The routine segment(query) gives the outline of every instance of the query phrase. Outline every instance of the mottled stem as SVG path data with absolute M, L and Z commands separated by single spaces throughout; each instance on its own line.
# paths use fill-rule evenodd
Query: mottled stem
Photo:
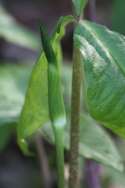
M 64 172 L 64 129 L 63 127 L 61 128 L 55 128 L 55 135 L 56 151 L 56 158 L 57 162 L 58 178 L 58 188 L 63 188 L 65 187 Z
M 80 127 L 79 123 L 80 119 L 80 98 L 81 82 L 81 78 L 80 53 L 79 48 L 78 50 L 75 46 L 74 48 L 73 57 L 73 67 L 72 84 L 72 91 L 71 108 L 71 122 L 70 139 L 70 166 L 69 175 L 70 173 L 69 182 L 69 188 L 79 188 L 79 174 L 78 170 L 79 160 L 79 131 Z

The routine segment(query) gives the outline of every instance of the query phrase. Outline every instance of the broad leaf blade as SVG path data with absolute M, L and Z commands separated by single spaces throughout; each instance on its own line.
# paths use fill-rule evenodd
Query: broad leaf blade
M 81 155 L 86 157 L 87 158 L 93 159 L 99 162 L 112 167 L 118 170 L 122 171 L 124 167 L 123 166 L 123 162 L 121 157 L 113 141 L 105 130 L 100 127 L 97 124 L 89 115 L 83 116 L 81 116 L 80 125 L 81 123 L 80 132 L 80 153 Z
M 90 22 L 84 21 L 77 27 L 75 35 L 75 40 L 83 55 L 83 64 L 85 71 L 85 86 L 87 103 L 89 112 L 94 118 L 108 127 L 121 136 L 125 138 L 125 65 L 124 61 L 125 57 L 125 37 L 117 33 L 113 32 L 109 30 L 105 27 Z
M 13 121 L 17 121 L 17 117 L 19 116 L 22 106 L 24 99 L 24 94 L 27 88 L 28 79 L 31 72 L 31 66 L 23 66 L 11 64 L 12 65 L 6 64 L 7 65 L 3 64 L 5 65 L 0 65 L 0 124 L 5 124 Z
M 48 77 L 47 72 L 48 66 L 47 61 L 43 53 L 36 64 L 35 64 L 29 84 L 27 92 L 25 101 L 21 115 L 20 119 L 20 123 L 18 127 L 18 138 L 19 140 L 24 139 L 30 136 L 37 131 L 40 127 L 49 122 L 49 118 L 48 101 Z
M 0 66 L 0 111 L 0 150 L 3 150 L 7 145 L 12 134 L 12 130 L 15 129 L 15 122 L 17 122 L 19 117 L 24 99 L 24 94 L 26 90 L 27 86 L 28 78 L 30 74 L 31 70 L 31 66 L 17 65 L 11 64 L 12 65 L 6 64 Z

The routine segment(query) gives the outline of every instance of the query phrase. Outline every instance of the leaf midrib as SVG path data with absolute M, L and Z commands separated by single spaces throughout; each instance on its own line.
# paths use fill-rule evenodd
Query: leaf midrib
M 114 63 L 116 67 L 117 64 L 117 68 L 118 67 L 120 71 L 124 76 L 125 78 L 125 72 L 120 65 L 117 60 L 112 54 L 109 48 L 107 48 L 107 46 L 104 41 L 102 43 L 102 41 L 95 31 L 93 31 L 93 29 L 89 27 L 87 22 L 89 21 L 84 21 L 84 23 L 82 22 L 80 22 L 80 26 L 81 24 L 84 28 L 85 29 L 91 34 L 94 39 L 96 39 L 96 43 L 98 44 L 98 47 L 102 48 L 110 62 Z M 93 43 L 88 40 L 89 39 L 80 34 L 76 34 L 78 35 L 85 38 L 90 45 L 94 47 L 97 52 L 100 57 L 101 55 L 101 58 L 105 61 L 106 61 L 105 59 L 100 53 L 98 49 L 98 48 L 95 47 L 95 45 L 93 45 Z

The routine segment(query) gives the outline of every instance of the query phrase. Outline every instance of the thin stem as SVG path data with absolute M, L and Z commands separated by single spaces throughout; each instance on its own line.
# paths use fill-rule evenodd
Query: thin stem
M 79 134 L 80 128 L 79 124 L 80 118 L 80 99 L 81 81 L 81 69 L 80 62 L 81 64 L 80 57 L 80 53 L 79 49 L 74 46 L 73 57 L 73 67 L 72 84 L 72 91 L 71 108 L 71 122 L 70 139 L 70 161 L 69 178 L 69 188 L 78 188 L 79 186 L 79 175 L 78 171 L 79 163 Z
M 46 188 L 51 188 L 52 186 L 52 181 L 49 167 L 47 158 L 44 148 L 42 140 L 40 136 L 38 135 L 37 135 L 35 140 L 36 144 L 36 147 L 39 159 L 40 167 L 42 182 L 43 187 Z
M 86 160 L 85 175 L 85 179 L 87 186 L 87 188 L 101 188 L 100 179 L 100 167 L 95 161 L 91 160 Z
M 56 159 L 57 163 L 58 177 L 58 188 L 63 188 L 65 187 L 64 174 L 64 128 L 55 128 L 55 136 L 56 152 Z

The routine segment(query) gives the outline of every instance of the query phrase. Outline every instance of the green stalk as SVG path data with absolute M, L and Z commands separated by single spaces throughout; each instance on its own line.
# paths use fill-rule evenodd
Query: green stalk
M 73 67 L 72 84 L 72 91 L 71 108 L 71 122 L 70 139 L 70 166 L 69 175 L 70 173 L 69 182 L 69 188 L 79 188 L 79 175 L 78 171 L 79 159 L 79 137 L 80 127 L 79 123 L 80 119 L 80 99 L 81 81 L 81 74 L 80 57 L 80 53 L 78 48 L 74 47 L 73 58 Z
M 69 188 L 79 188 L 80 183 L 79 182 L 79 171 L 78 173 L 79 165 L 79 140 L 80 124 L 79 126 L 80 120 L 80 102 L 81 84 L 81 57 L 79 49 L 77 47 L 76 48 L 74 43 L 73 54 L 73 64 L 72 83 L 72 89 L 71 108 L 71 118 L 70 143 L 70 160 L 69 179 Z M 78 23 L 82 16 L 79 16 L 79 18 L 77 18 L 77 21 L 75 25 L 76 27 Z
M 55 138 L 56 152 L 57 169 L 58 173 L 58 188 L 64 188 L 64 128 L 66 124 L 66 119 L 65 108 L 63 98 L 61 83 L 61 78 L 59 69 L 59 65 L 57 61 L 57 59 L 48 35 L 42 26 L 41 27 L 41 32 L 43 48 L 44 51 L 48 62 L 48 97 L 49 109 L 50 117 L 52 124 Z
M 49 65 L 48 69 L 49 75 L 48 73 L 49 86 L 48 90 L 49 94 L 49 99 L 50 117 L 52 122 L 55 139 L 56 153 L 56 158 L 58 177 L 58 188 L 64 188 L 64 129 L 66 122 L 66 118 L 64 106 L 62 92 L 61 84 L 61 80 L 59 71 L 56 66 L 58 65 L 56 63 L 55 65 L 52 61 Z
M 56 151 L 57 164 L 58 178 L 58 188 L 63 188 L 65 187 L 64 176 L 64 128 L 60 129 L 62 128 L 58 128 L 56 129 L 55 130 L 55 135 Z
M 56 71 L 56 67 L 50 65 L 48 69 L 49 73 L 49 78 L 50 84 L 49 91 L 48 89 L 50 96 L 49 104 L 50 110 L 50 115 L 52 122 L 55 139 L 56 153 L 56 158 L 58 177 L 58 188 L 64 188 L 64 167 L 64 128 L 66 124 L 66 117 L 64 107 L 63 98 L 61 88 L 61 81 L 59 72 Z

